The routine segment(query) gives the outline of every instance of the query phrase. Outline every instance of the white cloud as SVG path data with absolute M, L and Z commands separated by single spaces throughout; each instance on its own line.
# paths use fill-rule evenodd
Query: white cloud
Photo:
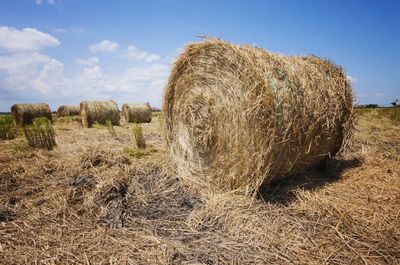
M 105 73 L 99 65 L 95 64 L 98 60 L 93 57 L 82 61 L 86 67 L 79 72 L 67 75 L 64 71 L 64 65 L 60 62 L 49 56 L 36 52 L 26 52 L 0 56 L 0 93 L 10 95 L 11 99 L 14 103 L 25 99 L 34 100 L 49 100 L 50 103 L 58 99 L 67 102 L 78 102 L 84 99 L 109 98 L 113 98 L 117 100 L 130 101 L 134 102 L 149 101 L 156 106 L 160 106 L 162 93 L 170 68 L 169 64 L 143 64 L 132 67 L 129 67 L 125 70 L 112 73 L 108 72 Z
M 169 70 L 169 66 L 164 64 L 153 64 L 151 65 L 145 65 L 129 68 L 120 75 L 113 78 L 113 82 L 114 86 L 108 89 L 116 92 L 120 92 L 131 93 L 131 95 L 135 95 L 140 98 L 141 94 L 147 95 L 149 101 L 152 97 L 156 98 L 160 98 L 165 83 L 168 76 Z M 153 96 L 149 96 L 146 92 L 151 94 Z M 147 92 L 142 90 L 147 88 Z
M 87 59 L 83 59 L 77 58 L 74 60 L 79 64 L 83 65 L 90 66 L 96 65 L 100 63 L 100 60 L 96 57 L 91 57 Z
M 47 3 L 52 5 L 57 4 L 61 4 L 61 0 L 46 0 Z M 40 5 L 41 4 L 45 1 L 41 0 L 36 0 L 36 4 Z
M 129 45 L 127 49 L 127 54 L 122 57 L 132 59 L 134 60 L 147 62 L 149 63 L 154 62 L 160 59 L 160 56 L 157 54 L 148 52 L 148 51 L 141 50 L 132 45 Z
M 384 97 L 385 96 L 384 93 L 376 92 L 375 95 L 377 97 Z
M 357 77 L 353 77 L 349 75 L 347 75 L 347 78 L 350 82 L 354 84 L 355 83 L 359 80 L 358 79 Z
M 80 71 L 68 74 L 64 70 L 64 65 L 60 62 L 48 56 L 33 51 L 31 54 L 17 54 L 10 56 L 0 56 L 0 94 L 8 95 L 8 98 L 2 98 L 3 102 L 0 111 L 5 111 L 13 104 L 24 101 L 44 101 L 49 102 L 54 109 L 60 104 L 77 104 L 81 101 L 86 99 L 90 100 L 101 99 L 114 99 L 121 104 L 127 102 L 145 102 L 149 101 L 153 106 L 161 106 L 162 93 L 167 79 L 170 68 L 169 64 L 144 64 L 130 67 L 123 71 L 113 72 L 105 71 L 98 65 L 93 65 L 85 67 Z M 8 106 L 4 106 L 7 102 Z
M 9 107 L 0 106 L 1 111 L 5 111 L 14 103 L 25 101 L 46 101 L 55 107 L 59 104 L 73 103 L 76 104 L 82 100 L 87 99 L 106 99 L 113 98 L 121 103 L 128 102 L 144 102 L 148 101 L 155 106 L 160 106 L 163 88 L 167 79 L 170 68 L 169 64 L 143 64 L 128 68 L 123 71 L 114 72 L 105 71 L 98 65 L 88 65 L 81 70 L 70 74 L 64 73 L 64 65 L 60 62 L 46 55 L 36 52 L 29 52 L 27 53 L 19 53 L 10 55 L 0 56 L 0 94 L 8 95 Z M 6 102 L 6 98 L 1 99 Z
M 68 31 L 66 29 L 62 28 L 57 28 L 53 29 L 54 32 L 59 33 L 65 33 Z
M 55 83 L 57 83 L 62 74 L 64 65 L 62 63 L 46 55 L 41 54 L 37 52 L 28 52 L 26 53 L 20 53 L 4 56 L 0 56 L 0 87 L 2 87 L 9 92 L 28 94 L 39 92 L 43 95 L 48 94 Z
M 64 90 L 63 94 L 80 98 L 104 98 L 119 95 L 119 98 L 127 102 L 131 101 L 133 102 L 150 101 L 157 105 L 161 102 L 161 96 L 169 71 L 169 66 L 162 64 L 151 64 L 149 65 L 143 65 L 129 68 L 120 73 L 112 74 L 105 74 L 99 66 L 84 68 L 82 73 L 79 73 L 68 81 L 68 90 Z
M 108 40 L 104 40 L 100 42 L 95 44 L 90 45 L 89 50 L 94 53 L 101 52 L 113 52 L 120 46 L 115 42 L 113 42 Z
M 40 72 L 39 76 L 33 80 L 33 88 L 39 91 L 43 94 L 46 94 L 50 92 L 52 88 L 57 87 L 60 81 L 61 82 L 62 82 L 62 78 L 64 67 L 64 65 L 60 62 L 54 59 L 52 59 L 47 63 L 45 64 Z
M 141 66 L 129 68 L 125 71 L 125 77 L 127 81 L 140 82 L 152 81 L 157 80 L 161 78 L 164 78 L 166 73 L 168 72 L 169 68 L 167 65 L 161 64 L 152 64 L 154 65 L 146 66 Z
M 23 30 L 19 30 L 11 27 L 4 26 L 0 26 L 0 48 L 6 49 L 6 50 L 14 52 L 19 51 L 37 51 L 45 47 L 54 47 L 59 45 L 60 43 L 56 38 L 48 34 L 33 28 L 24 28 Z
M 91 100 L 98 99 L 114 99 L 120 104 L 128 102 L 145 102 L 149 101 L 152 106 L 161 106 L 162 93 L 170 70 L 170 66 L 166 64 L 146 64 L 129 68 L 122 72 L 110 73 L 104 73 L 100 66 L 96 66 L 85 68 L 80 72 L 69 78 L 64 78 L 64 84 L 59 88 L 60 94 L 59 98 L 61 98 L 65 101 L 69 101 L 73 98 L 73 102 L 78 102 L 85 99 Z
M 86 68 L 83 69 L 83 76 L 88 79 L 94 79 L 102 77 L 102 71 L 100 67 L 100 66 L 97 65 L 92 67 Z
M 51 59 L 48 56 L 35 52 L 31 53 L 21 53 L 9 55 L 0 56 L 0 71 L 3 73 L 12 73 L 16 71 L 18 71 L 25 68 L 25 67 L 29 66 L 29 68 L 38 64 L 42 64 L 46 63 Z
M 75 66 L 75 70 L 64 71 L 63 63 L 40 51 L 41 48 L 46 47 L 42 42 L 35 42 L 28 48 L 7 48 L 6 53 L 0 53 L 0 111 L 7 111 L 12 104 L 24 102 L 48 102 L 54 108 L 61 104 L 76 104 L 85 99 L 93 100 L 98 99 L 114 99 L 121 104 L 125 102 L 149 102 L 154 106 L 160 107 L 162 94 L 170 69 L 170 64 L 167 57 L 162 58 L 158 55 L 136 49 L 129 49 L 135 52 L 135 59 L 119 63 L 116 67 L 109 66 L 103 70 L 100 65 L 100 59 L 96 56 L 74 59 L 77 63 L 83 65 L 83 69 Z M 109 41 L 103 41 L 106 45 L 97 46 L 95 52 L 116 49 L 117 44 Z M 102 49 L 110 44 L 115 48 Z M 44 36 L 51 36 L 43 32 Z

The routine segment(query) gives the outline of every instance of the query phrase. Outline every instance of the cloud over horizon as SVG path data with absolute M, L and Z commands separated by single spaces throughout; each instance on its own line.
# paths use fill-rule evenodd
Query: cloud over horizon
M 170 64 L 166 56 L 162 57 L 157 54 L 138 49 L 130 44 L 125 50 L 117 51 L 119 46 L 116 42 L 105 40 L 90 46 L 89 50 L 93 53 L 118 52 L 112 64 L 108 63 L 103 69 L 101 60 L 96 56 L 89 56 L 81 58 L 77 57 L 73 60 L 77 64 L 67 65 L 42 51 L 47 47 L 58 47 L 61 42 L 51 35 L 33 28 L 28 28 L 21 30 L 10 27 L 1 27 L 5 34 L 0 34 L 0 48 L 4 48 L 2 53 L 0 49 L 0 92 L 3 96 L 0 100 L 0 111 L 9 111 L 10 106 L 16 103 L 31 102 L 48 102 L 54 108 L 61 104 L 79 104 L 81 100 L 116 99 L 121 104 L 125 102 L 149 102 L 154 106 L 160 107 L 162 93 L 170 68 Z M 11 33 L 14 39 L 27 40 L 23 45 L 15 43 L 7 43 Z M 112 69 L 122 67 L 119 72 Z

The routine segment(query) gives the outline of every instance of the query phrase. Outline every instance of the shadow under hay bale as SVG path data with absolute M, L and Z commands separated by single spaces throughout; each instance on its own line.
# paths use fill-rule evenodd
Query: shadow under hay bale
M 99 124 L 106 125 L 108 121 L 113 125 L 119 125 L 119 119 L 120 121 L 118 106 L 116 102 L 112 100 L 108 101 L 84 101 L 80 103 L 80 113 L 82 120 L 82 125 L 86 128 L 91 127 L 96 122 Z
M 152 118 L 152 111 L 151 107 L 149 103 L 137 104 L 124 103 L 122 107 L 121 118 L 124 123 L 132 122 L 135 123 L 150 123 Z
M 28 125 L 32 124 L 32 120 L 35 118 L 41 117 L 45 117 L 49 120 L 52 121 L 52 115 L 51 110 L 48 104 L 43 103 L 39 103 L 37 104 L 16 104 L 11 107 L 11 111 L 14 118 L 15 123 L 17 126 Z
M 326 60 L 313 56 L 302 57 L 273 54 L 263 49 L 250 46 L 234 45 L 220 40 L 210 39 L 199 43 L 189 44 L 176 62 L 171 73 L 164 93 L 163 110 L 165 117 L 165 133 L 167 145 L 180 176 L 186 181 L 206 193 L 212 192 L 231 191 L 254 196 L 260 184 L 301 172 L 330 156 L 334 156 L 345 147 L 352 135 L 353 129 L 353 91 L 342 68 Z
M 264 201 L 276 204 L 280 204 L 287 205 L 296 199 L 296 191 L 299 189 L 312 191 L 321 188 L 326 185 L 340 180 L 343 172 L 351 168 L 360 166 L 361 162 L 358 158 L 354 158 L 349 160 L 343 160 L 329 159 L 317 167 L 314 167 L 301 174 L 286 177 L 280 181 L 276 181 L 272 183 L 265 184 L 260 187 L 258 191 L 258 197 Z
M 62 105 L 64 106 L 60 106 L 57 111 L 58 117 L 76 116 L 80 115 L 80 106 L 76 106 Z

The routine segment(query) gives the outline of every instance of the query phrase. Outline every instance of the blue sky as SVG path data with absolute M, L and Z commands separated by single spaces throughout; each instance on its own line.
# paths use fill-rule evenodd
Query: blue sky
M 148 101 L 154 106 L 160 107 L 163 88 L 174 59 L 188 42 L 199 41 L 198 35 L 215 36 L 236 43 L 255 44 L 272 51 L 288 54 L 313 54 L 330 59 L 343 66 L 352 81 L 359 103 L 376 103 L 387 106 L 396 98 L 400 98 L 400 85 L 398 81 L 400 74 L 400 1 L 346 1 L 302 0 L 262 1 L 106 1 L 56 0 L 2 0 L 0 4 L 0 111 L 8 111 L 12 104 L 26 102 L 48 102 L 54 110 L 61 104 L 77 104 L 83 99 L 114 99 L 121 105 L 125 102 L 141 102 Z

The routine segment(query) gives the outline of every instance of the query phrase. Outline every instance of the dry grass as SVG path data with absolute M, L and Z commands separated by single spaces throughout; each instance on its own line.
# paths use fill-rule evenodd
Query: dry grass
M 163 108 L 165 116 L 165 133 L 168 146 L 178 170 L 179 176 L 195 187 L 206 193 L 228 191 L 240 194 L 254 195 L 262 183 L 268 184 L 285 175 L 300 173 L 327 158 L 334 156 L 345 147 L 352 135 L 353 129 L 353 99 L 352 90 L 344 72 L 340 67 L 326 60 L 313 56 L 285 56 L 250 46 L 233 44 L 215 39 L 210 39 L 199 43 L 189 44 L 177 60 L 170 75 L 164 96 Z
M 55 131 L 50 121 L 45 117 L 38 118 L 33 118 L 32 125 L 28 125 L 23 128 L 24 134 L 26 138 L 28 145 L 35 148 L 39 148 L 51 150 L 56 146 L 56 139 L 55 141 L 56 136 Z
M 145 156 L 148 156 L 155 152 L 157 152 L 157 149 L 155 148 L 144 148 L 130 147 L 126 147 L 122 150 L 124 150 L 124 154 L 125 153 L 132 157 L 137 158 L 141 158 Z
M 356 108 L 356 114 L 362 116 L 369 118 L 385 118 L 389 120 L 392 124 L 399 125 L 400 123 L 400 109 L 399 107 L 393 108 L 395 107 L 389 107 L 385 108 Z
M 51 151 L 30 149 L 17 151 L 13 147 L 21 142 L 21 138 L 0 142 L 0 263 L 5 264 L 400 264 L 400 127 L 378 117 L 366 118 L 362 116 L 357 124 L 354 145 L 339 157 L 327 164 L 325 170 L 315 169 L 262 188 L 254 199 L 228 194 L 203 197 L 179 181 L 167 157 L 161 134 L 161 125 L 158 118 L 142 126 L 147 143 L 158 151 L 139 159 L 126 155 L 122 149 L 135 145 L 131 135 L 131 128 L 115 127 L 118 138 L 110 138 L 107 129 L 83 129 L 71 124 L 55 124 L 59 147 Z
M 13 139 L 16 137 L 17 133 L 17 129 L 14 122 L 13 117 L 8 115 L 0 115 L 0 140 L 8 140 Z
M 56 117 L 53 119 L 55 123 L 60 124 L 68 124 L 77 123 L 81 124 L 81 116 L 63 116 L 61 117 Z
M 110 120 L 109 119 L 106 123 L 106 127 L 111 137 L 117 137 L 117 134 L 115 130 L 114 126 Z
M 142 149 L 146 148 L 146 144 L 145 139 L 144 137 L 142 128 L 140 124 L 134 124 L 132 129 L 132 133 L 135 140 L 136 146 L 137 148 L 141 148 Z

